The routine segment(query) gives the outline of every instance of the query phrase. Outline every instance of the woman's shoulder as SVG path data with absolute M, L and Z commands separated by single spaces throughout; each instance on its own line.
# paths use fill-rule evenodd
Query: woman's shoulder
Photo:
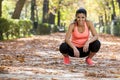
M 68 26 L 73 27 L 77 24 L 73 22 L 71 23 L 70 24 L 70 25 Z
M 87 25 L 88 24 L 89 24 L 93 23 L 89 20 L 86 20 Z
M 91 22 L 93 21 L 88 20 L 86 20 L 86 23 L 89 28 L 93 23 Z
M 70 23 L 69 28 L 70 31 L 73 31 L 74 29 L 75 23 Z

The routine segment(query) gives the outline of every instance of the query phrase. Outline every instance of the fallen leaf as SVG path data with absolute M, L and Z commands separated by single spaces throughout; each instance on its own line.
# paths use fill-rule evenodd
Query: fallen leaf
M 23 62 L 25 62 L 25 56 L 21 54 L 16 56 L 16 60 L 17 60 L 22 63 Z

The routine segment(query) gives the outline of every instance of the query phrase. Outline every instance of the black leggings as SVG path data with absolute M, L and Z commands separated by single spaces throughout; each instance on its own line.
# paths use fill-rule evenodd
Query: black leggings
M 88 52 L 83 52 L 83 47 L 79 48 L 77 46 L 77 50 L 78 49 L 80 53 L 80 57 L 84 57 L 88 56 L 90 52 L 98 52 L 100 48 L 101 44 L 99 40 L 97 40 L 89 44 L 89 48 Z M 67 54 L 72 57 L 74 57 L 74 53 L 72 48 L 66 43 L 62 43 L 59 48 L 59 51 L 63 54 Z

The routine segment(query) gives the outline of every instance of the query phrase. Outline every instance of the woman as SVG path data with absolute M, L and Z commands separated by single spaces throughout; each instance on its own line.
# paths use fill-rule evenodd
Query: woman
M 68 31 L 66 33 L 65 39 L 65 43 L 62 43 L 59 48 L 60 52 L 63 54 L 64 58 L 64 62 L 65 64 L 69 64 L 70 63 L 69 56 L 74 57 L 87 57 L 86 60 L 85 60 L 88 65 L 93 66 L 94 64 L 92 60 L 93 56 L 99 51 L 100 47 L 100 45 L 101 45 L 99 40 L 98 39 L 98 35 L 92 23 L 86 19 L 87 15 L 87 13 L 85 9 L 81 8 L 77 10 L 76 13 L 75 17 L 76 17 L 75 21 L 69 25 Z M 89 37 L 90 33 L 91 31 L 92 36 L 91 38 Z

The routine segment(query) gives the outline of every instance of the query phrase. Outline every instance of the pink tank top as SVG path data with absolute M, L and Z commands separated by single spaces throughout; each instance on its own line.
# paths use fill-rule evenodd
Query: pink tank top
M 75 46 L 80 48 L 81 46 L 82 48 L 88 39 L 89 37 L 89 32 L 86 22 L 85 22 L 84 26 L 85 24 L 85 28 L 83 32 L 81 34 L 78 30 L 78 28 L 76 24 L 75 24 L 73 32 L 72 31 L 72 36 L 71 40 L 72 42 Z

